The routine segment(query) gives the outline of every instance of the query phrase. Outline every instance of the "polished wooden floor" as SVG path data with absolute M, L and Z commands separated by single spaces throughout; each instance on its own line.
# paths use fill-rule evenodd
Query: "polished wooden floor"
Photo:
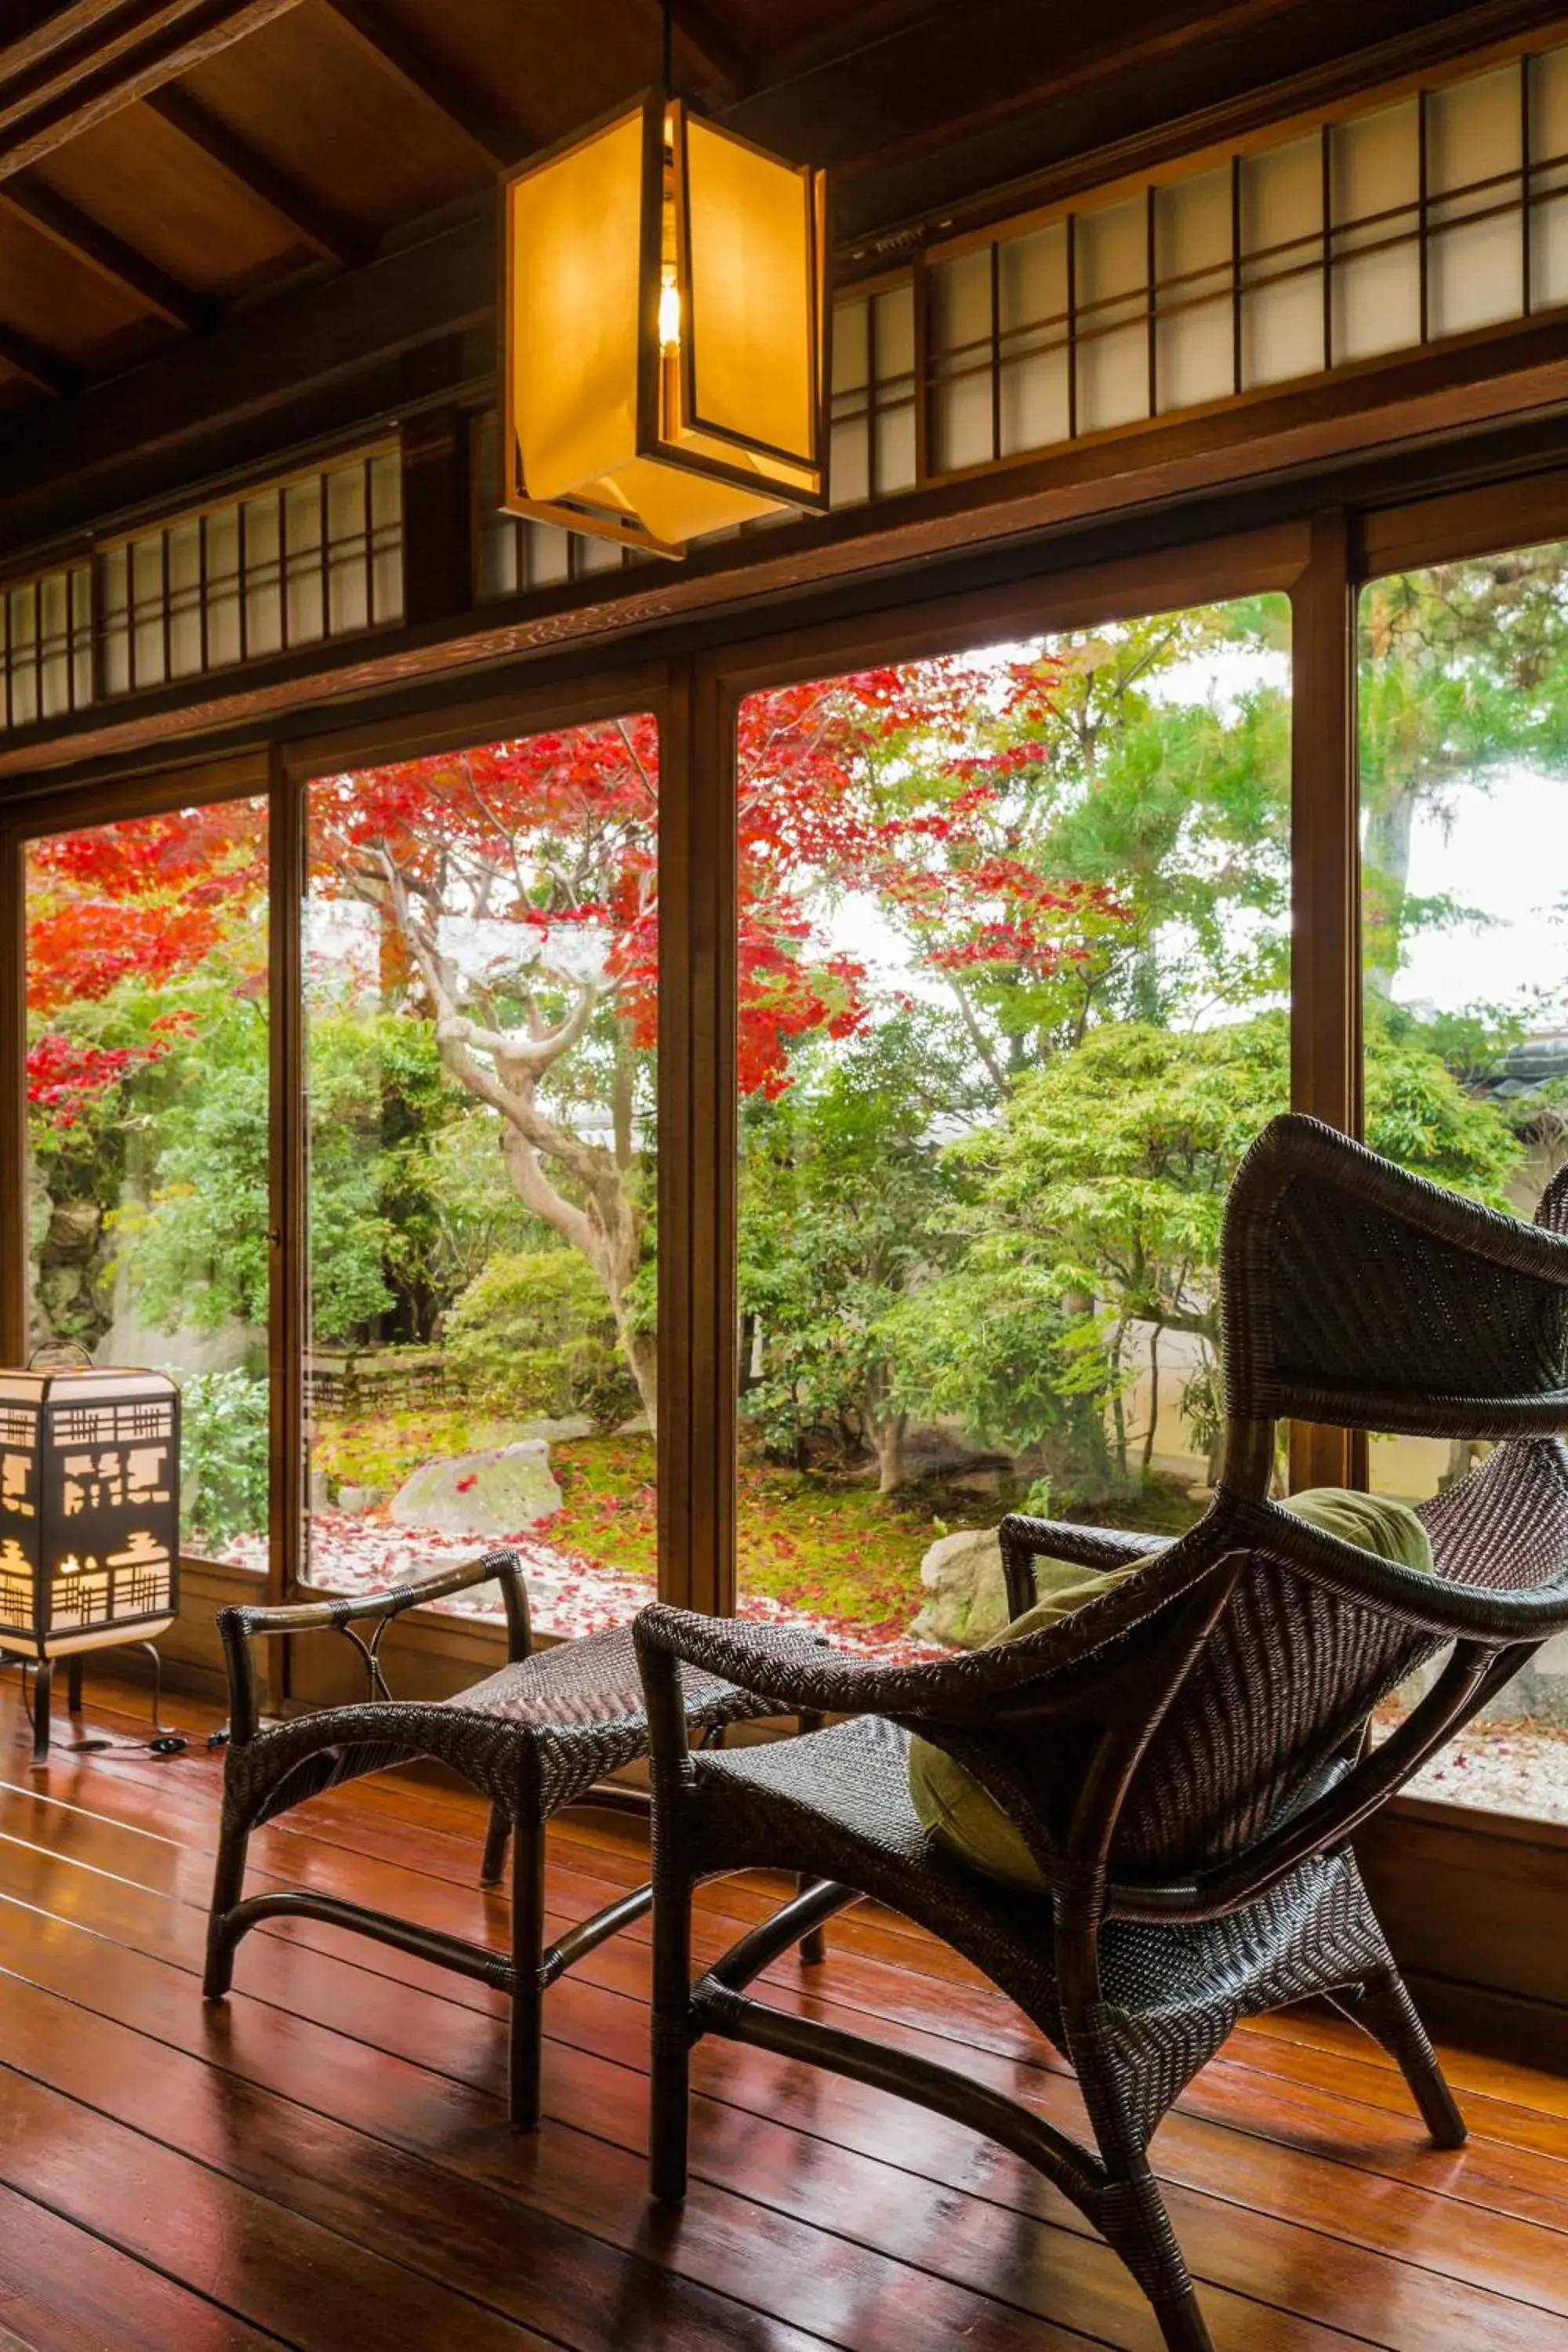
M 50 2352 L 196 2352 L 280 2343 L 322 2352 L 566 2346 L 582 2352 L 800 2352 L 825 2344 L 861 2352 L 1007 2352 L 1097 2345 L 1154 2352 L 1157 2336 L 1121 2266 L 1063 2201 L 997 2149 L 880 2095 L 734 2047 L 700 2053 L 692 2196 L 679 2216 L 653 2215 L 644 2201 L 646 1928 L 607 1946 L 551 1995 L 544 2132 L 523 2142 L 505 2127 L 497 1997 L 393 1953 L 299 1922 L 250 1937 L 229 2004 L 206 2010 L 196 1989 L 220 1765 L 199 1747 L 167 1761 L 148 1754 L 134 1697 L 90 1683 L 87 1715 L 36 1774 L 12 1672 L 0 1687 L 0 2339 Z M 1365 2344 L 1409 2352 L 1542 2352 L 1568 2347 L 1568 2083 L 1467 2056 L 1451 2061 L 1474 2135 L 1458 2154 L 1426 2148 L 1398 2079 L 1373 2045 L 1323 2017 L 1290 2014 L 1244 2028 L 1164 2124 L 1154 2153 L 1219 2346 L 1234 2352 L 1331 2352 Z M 1051 2051 L 958 1961 L 885 1914 L 836 1923 L 825 1968 L 778 1967 L 770 1993 L 962 2064 L 1070 2119 L 1077 2092 Z M 476 1890 L 478 1808 L 436 1788 L 383 1780 L 319 1801 L 257 1839 L 255 1881 L 310 1881 L 464 1932 L 502 1935 L 502 1901 Z M 636 1844 L 607 1818 L 574 1815 L 552 1832 L 552 1899 L 564 1920 L 645 1874 Z M 770 1897 L 761 1882 L 724 1882 L 705 1898 L 700 1948 L 715 1953 Z M 201 1733 L 217 1718 L 191 1701 L 165 1711 Z M 64 1752 L 84 1732 L 117 1744 L 89 1756 Z

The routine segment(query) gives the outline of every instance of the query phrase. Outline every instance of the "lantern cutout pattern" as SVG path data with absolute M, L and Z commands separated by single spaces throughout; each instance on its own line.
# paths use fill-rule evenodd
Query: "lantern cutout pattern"
M 73 1697 L 79 1688 L 79 1657 L 88 1651 L 129 1640 L 151 1641 L 174 1624 L 178 1608 L 179 1394 L 172 1380 L 154 1372 L 84 1368 L 0 1371 L 0 1652 L 36 1662 L 35 1755 L 47 1751 L 50 1684 L 56 1659 L 73 1661 Z
M 825 175 L 773 156 L 656 90 L 511 173 L 503 183 L 503 506 L 510 512 L 675 558 L 691 538 L 788 508 L 826 511 Z

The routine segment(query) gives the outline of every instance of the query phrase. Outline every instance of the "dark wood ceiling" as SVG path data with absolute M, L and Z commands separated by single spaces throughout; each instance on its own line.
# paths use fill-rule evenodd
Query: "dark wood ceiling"
M 328 282 L 366 274 L 483 209 L 499 169 L 615 104 L 658 76 L 661 0 L 73 0 L 64 7 L 0 0 L 0 472 L 24 464 L 28 432 L 64 411 L 165 353 L 210 347 L 246 313 L 300 320 L 307 361 L 311 296 Z M 1509 0 L 1133 0 L 1097 11 L 1052 0 L 674 0 L 676 82 L 753 136 L 837 170 L 840 224 L 866 253 L 880 231 L 1004 180 L 1356 56 L 1369 59 L 1413 29 L 1450 43 L 1552 12 Z

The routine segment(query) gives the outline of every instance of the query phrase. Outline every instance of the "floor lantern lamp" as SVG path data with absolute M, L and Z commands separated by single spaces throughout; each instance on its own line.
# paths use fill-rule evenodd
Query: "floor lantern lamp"
M 34 1664 L 34 1759 L 41 1762 L 49 1751 L 51 1678 L 57 1659 L 70 1663 L 72 1706 L 79 1703 L 81 1663 L 89 1649 L 154 1639 L 174 1623 L 178 1607 L 180 1395 L 171 1379 L 151 1370 L 104 1370 L 89 1366 L 0 1371 L 0 1652 Z
M 691 538 L 785 509 L 826 509 L 825 174 L 772 155 L 668 96 L 668 37 L 665 84 L 513 171 L 502 183 L 502 505 L 508 511 L 672 558 L 683 555 Z

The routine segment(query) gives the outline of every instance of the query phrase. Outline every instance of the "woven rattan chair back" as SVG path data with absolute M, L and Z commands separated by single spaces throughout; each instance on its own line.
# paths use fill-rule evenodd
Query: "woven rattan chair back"
M 1515 1433 L 1568 1426 L 1568 1244 L 1558 1237 L 1568 1214 L 1568 1171 L 1547 1192 L 1535 1232 L 1403 1173 L 1313 1121 L 1290 1118 L 1267 1129 L 1237 1174 L 1227 1205 L 1222 1257 L 1222 1320 L 1229 1444 L 1209 1537 L 1250 1536 L 1246 1566 L 1150 1740 L 1116 1824 L 1115 1874 L 1208 1870 L 1242 1853 L 1281 1813 L 1322 1788 L 1356 1745 L 1369 1712 L 1443 1645 L 1435 1634 L 1325 1589 L 1292 1564 L 1289 1518 L 1270 1513 L 1272 1541 L 1257 1539 L 1248 1508 L 1268 1487 L 1275 1426 L 1293 1416 L 1383 1433 L 1505 1440 L 1472 1475 L 1423 1508 L 1440 1577 L 1514 1592 L 1547 1584 L 1568 1570 L 1568 1461 L 1558 1440 Z

